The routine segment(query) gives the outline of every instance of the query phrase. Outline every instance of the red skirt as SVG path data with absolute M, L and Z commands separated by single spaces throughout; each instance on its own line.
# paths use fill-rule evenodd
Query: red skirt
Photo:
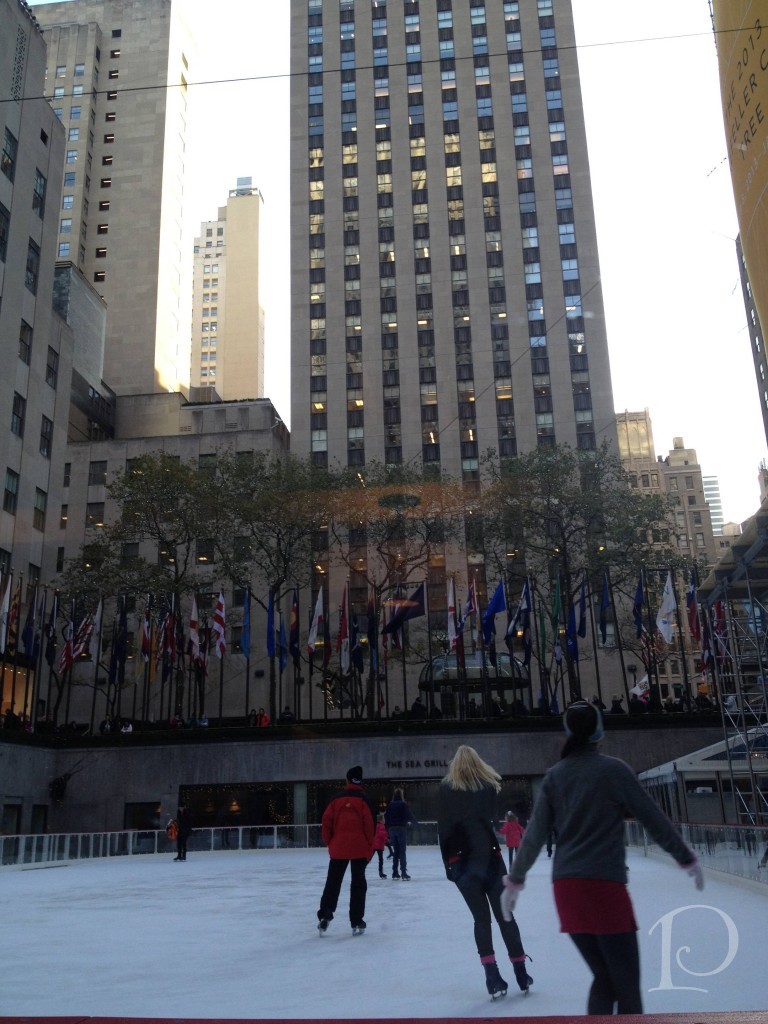
M 573 878 L 554 880 L 554 896 L 562 932 L 573 934 L 620 934 L 638 930 L 628 890 L 625 884 L 611 881 Z

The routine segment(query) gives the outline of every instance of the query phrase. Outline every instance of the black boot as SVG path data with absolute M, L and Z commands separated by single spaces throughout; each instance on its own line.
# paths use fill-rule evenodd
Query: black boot
M 506 996 L 508 988 L 506 981 L 501 976 L 497 964 L 494 962 L 484 964 L 486 979 L 486 984 L 488 992 L 494 1000 L 498 997 Z
M 526 993 L 533 983 L 533 979 L 527 972 L 525 964 L 525 957 L 521 960 L 513 961 L 512 964 L 517 982 L 521 991 Z

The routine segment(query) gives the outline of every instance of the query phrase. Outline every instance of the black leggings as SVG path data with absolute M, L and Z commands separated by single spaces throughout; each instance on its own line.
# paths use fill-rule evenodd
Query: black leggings
M 472 915 L 474 922 L 474 936 L 479 957 L 494 955 L 491 912 L 500 929 L 503 941 L 510 958 L 518 958 L 525 955 L 518 927 L 514 918 L 508 922 L 503 919 L 500 906 L 500 899 L 503 888 L 504 867 L 502 858 L 498 857 L 492 864 L 485 878 L 467 873 L 462 876 L 456 884 Z
M 643 1013 L 640 986 L 640 971 L 639 952 L 636 931 L 605 935 L 581 934 L 571 934 L 571 938 L 594 976 L 588 997 L 587 1010 L 588 1015 L 639 1014 Z

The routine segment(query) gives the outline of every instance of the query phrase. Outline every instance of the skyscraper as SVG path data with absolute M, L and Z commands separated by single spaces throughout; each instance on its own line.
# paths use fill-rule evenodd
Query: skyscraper
M 62 201 L 59 225 L 58 258 L 72 260 L 105 299 L 108 307 L 104 378 L 118 395 L 174 390 L 189 383 L 191 238 L 185 237 L 183 210 L 189 43 L 177 0 L 81 0 L 40 5 L 33 9 L 48 48 L 46 94 L 67 132 Z
M 508 0 L 291 0 L 292 447 L 320 464 L 362 466 L 368 461 L 429 466 L 467 482 L 479 478 L 481 456 L 490 448 L 504 457 L 564 441 L 587 451 L 616 434 L 572 12 L 566 0 L 522 4 Z
M 264 393 L 264 312 L 260 302 L 259 277 L 260 254 L 259 242 L 262 197 L 250 178 L 239 178 L 235 189 L 230 191 L 226 206 L 219 208 L 216 220 L 204 222 L 194 246 L 191 382 L 193 386 L 210 386 L 225 401 L 261 398 Z

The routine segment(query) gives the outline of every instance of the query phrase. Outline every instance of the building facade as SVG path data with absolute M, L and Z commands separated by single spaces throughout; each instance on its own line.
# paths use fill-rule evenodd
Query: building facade
M 57 257 L 72 261 L 104 297 L 109 310 L 103 375 L 117 394 L 141 394 L 159 390 L 175 390 L 189 384 L 189 350 L 191 269 L 183 206 L 190 43 L 177 0 L 82 0 L 39 5 L 33 11 L 43 29 L 48 51 L 45 92 L 66 132 Z
M 703 476 L 702 479 L 705 499 L 710 510 L 710 515 L 713 535 L 718 538 L 723 532 L 723 528 L 725 523 L 722 506 L 722 500 L 720 492 L 719 479 L 715 476 Z
M 261 305 L 259 289 L 261 194 L 249 178 L 241 178 L 229 194 L 226 206 L 219 208 L 217 219 L 203 223 L 194 244 L 193 273 L 192 348 L 191 382 L 193 386 L 214 388 L 222 400 L 240 400 L 264 397 L 264 311 Z
M 310 451 L 315 462 L 363 467 L 369 460 L 391 465 L 421 464 L 467 482 L 479 479 L 481 454 L 492 448 L 504 457 L 561 441 L 587 450 L 616 435 L 572 13 L 568 3 L 470 2 L 390 3 L 361 0 L 292 0 L 291 56 L 292 434 L 295 451 Z

